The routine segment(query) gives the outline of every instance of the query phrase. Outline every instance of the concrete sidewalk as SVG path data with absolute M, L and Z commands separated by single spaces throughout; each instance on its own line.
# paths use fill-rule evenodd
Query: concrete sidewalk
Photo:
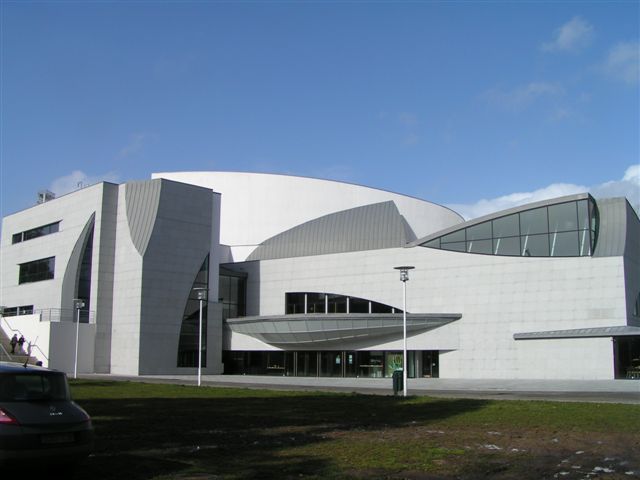
M 492 399 L 515 399 L 623 403 L 640 404 L 640 380 L 526 380 L 430 379 L 408 379 L 408 395 L 425 395 L 437 397 Z M 244 388 L 261 388 L 285 390 L 350 392 L 365 394 L 393 395 L 392 380 L 388 378 L 338 378 L 316 377 L 292 377 L 229 375 L 202 375 L 202 384 L 206 386 L 214 386 Z M 196 375 L 123 376 L 113 375 L 87 374 L 80 377 L 90 379 L 103 379 L 193 385 L 197 383 Z

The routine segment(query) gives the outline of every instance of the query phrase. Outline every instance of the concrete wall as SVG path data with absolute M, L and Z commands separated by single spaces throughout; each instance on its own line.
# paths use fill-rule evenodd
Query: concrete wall
M 140 326 L 139 374 L 180 372 L 176 365 L 179 337 L 185 306 L 197 273 L 211 248 L 213 229 L 212 225 L 214 204 L 211 190 L 164 180 L 153 180 L 148 183 L 157 183 L 161 185 L 156 218 L 142 262 Z M 208 362 L 207 373 L 219 373 L 221 360 Z M 215 288 L 211 301 L 217 301 L 217 285 L 211 285 Z M 210 269 L 217 273 L 218 265 L 210 261 Z M 219 336 L 212 324 L 212 334 Z M 211 308 L 213 317 L 216 309 Z M 209 347 L 215 349 L 215 343 Z M 130 218 L 129 227 L 133 226 Z
M 356 207 L 392 200 L 410 225 L 417 237 L 421 237 L 463 221 L 458 214 L 446 208 L 420 199 L 368 187 L 341 182 L 293 176 L 242 172 L 165 172 L 152 174 L 152 178 L 165 178 L 206 187 L 222 194 L 221 227 L 220 243 L 230 246 L 231 257 L 227 261 L 243 261 L 263 241 L 277 234 L 310 220 L 332 213 Z
M 56 322 L 42 321 L 39 314 L 12 317 L 0 317 L 0 326 L 10 338 L 14 333 L 24 335 L 26 342 L 23 348 L 27 350 L 29 341 L 32 345 L 31 356 L 43 362 L 43 366 L 56 369 L 70 374 L 74 374 L 75 362 L 76 323 L 70 321 Z M 91 373 L 95 371 L 94 362 L 94 352 L 96 325 L 80 323 L 78 331 L 78 373 Z
M 33 304 L 35 309 L 62 308 L 68 307 L 70 299 L 62 298 L 63 281 L 67 268 L 76 268 L 78 264 L 68 265 L 73 250 L 84 228 L 92 215 L 100 216 L 103 193 L 106 184 L 102 183 L 94 185 L 5 217 L 3 221 L 1 244 L 1 275 L 0 304 L 7 307 Z M 55 270 L 53 279 L 18 285 L 19 265 L 23 263 L 55 256 Z M 12 245 L 12 234 L 60 221 L 58 232 Z M 99 244 L 94 246 L 94 260 L 99 257 Z M 95 233 L 100 236 L 100 225 L 97 223 Z
M 417 313 L 462 313 L 462 319 L 432 331 L 409 337 L 408 348 L 418 350 L 432 349 L 446 351 L 440 358 L 440 375 L 444 378 L 585 378 L 598 379 L 613 378 L 613 351 L 610 339 L 540 340 L 513 340 L 514 333 L 593 327 L 626 325 L 625 271 L 622 257 L 532 258 L 477 255 L 415 247 L 244 263 L 233 266 L 249 273 L 247 315 L 276 315 L 284 313 L 286 291 L 334 293 L 365 298 L 402 309 L 402 285 L 394 265 L 414 265 L 407 287 L 407 311 Z M 262 349 L 255 341 L 232 334 L 228 342 L 235 349 Z M 402 339 L 394 341 L 357 347 L 368 349 L 402 349 Z
M 50 351 L 52 352 L 49 367 L 63 371 L 70 375 L 74 374 L 75 368 L 76 323 L 68 322 L 50 322 Z M 83 373 L 92 373 L 95 371 L 94 362 L 96 328 L 95 324 L 80 323 L 78 331 L 78 346 L 77 369 L 78 374 Z

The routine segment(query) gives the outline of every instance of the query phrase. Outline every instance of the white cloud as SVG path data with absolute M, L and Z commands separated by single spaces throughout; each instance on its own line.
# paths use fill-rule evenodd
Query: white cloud
M 68 175 L 54 179 L 48 189 L 57 195 L 55 196 L 60 196 L 87 186 L 104 181 L 116 183 L 119 183 L 119 178 L 118 174 L 111 172 L 102 175 L 90 176 L 79 170 L 75 170 Z
M 520 110 L 528 106 L 541 97 L 548 96 L 554 96 L 564 94 L 564 89 L 559 85 L 554 83 L 540 82 L 531 82 L 531 83 L 517 87 L 511 90 L 491 89 L 485 92 L 480 96 L 492 104 L 511 110 Z
M 510 208 L 534 202 L 572 194 L 588 192 L 597 198 L 625 196 L 635 209 L 640 213 L 640 165 L 633 165 L 627 169 L 622 179 L 614 181 L 610 181 L 590 187 L 574 184 L 559 183 L 550 185 L 531 192 L 519 192 L 491 199 L 484 199 L 472 204 L 451 204 L 446 206 L 461 214 L 467 220 Z
M 594 35 L 594 30 L 593 26 L 581 18 L 576 16 L 560 27 L 554 33 L 554 39 L 550 42 L 544 43 L 541 47 L 543 51 L 554 52 L 576 52 L 585 48 L 591 43 Z
M 616 45 L 609 51 L 606 59 L 602 67 L 605 73 L 612 78 L 622 81 L 630 85 L 635 85 L 639 82 L 640 68 L 640 42 L 624 42 Z
M 591 188 L 591 193 L 596 197 L 602 197 L 625 196 L 635 208 L 637 212 L 640 212 L 640 165 L 635 164 L 629 167 L 621 180 L 613 181 L 609 181 Z

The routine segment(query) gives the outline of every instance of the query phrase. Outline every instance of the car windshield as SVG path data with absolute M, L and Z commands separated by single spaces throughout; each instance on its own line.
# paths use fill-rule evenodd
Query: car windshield
M 19 401 L 56 400 L 69 400 L 69 391 L 66 377 L 61 373 L 52 373 L 48 372 L 44 373 L 18 373 L 0 374 L 0 401 L 10 401 L 14 402 Z

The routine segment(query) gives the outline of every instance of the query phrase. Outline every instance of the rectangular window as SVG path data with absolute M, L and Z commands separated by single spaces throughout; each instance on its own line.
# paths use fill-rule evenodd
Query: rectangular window
M 328 313 L 347 313 L 347 297 L 342 295 L 328 294 Z
M 326 313 L 325 308 L 325 293 L 307 293 L 307 313 L 319 313 L 323 314 Z
M 50 257 L 38 260 L 21 264 L 20 263 L 19 278 L 19 284 L 35 282 L 54 278 L 55 262 L 55 257 Z
M 27 230 L 19 233 L 13 234 L 12 239 L 12 243 L 14 244 L 58 232 L 60 221 L 53 223 Z
M 300 314 L 305 313 L 305 293 L 286 293 L 286 314 Z
M 18 307 L 17 315 L 29 315 L 33 314 L 33 305 L 25 305 Z
M 350 297 L 349 302 L 349 313 L 369 313 L 369 302 L 370 301 L 358 298 Z

